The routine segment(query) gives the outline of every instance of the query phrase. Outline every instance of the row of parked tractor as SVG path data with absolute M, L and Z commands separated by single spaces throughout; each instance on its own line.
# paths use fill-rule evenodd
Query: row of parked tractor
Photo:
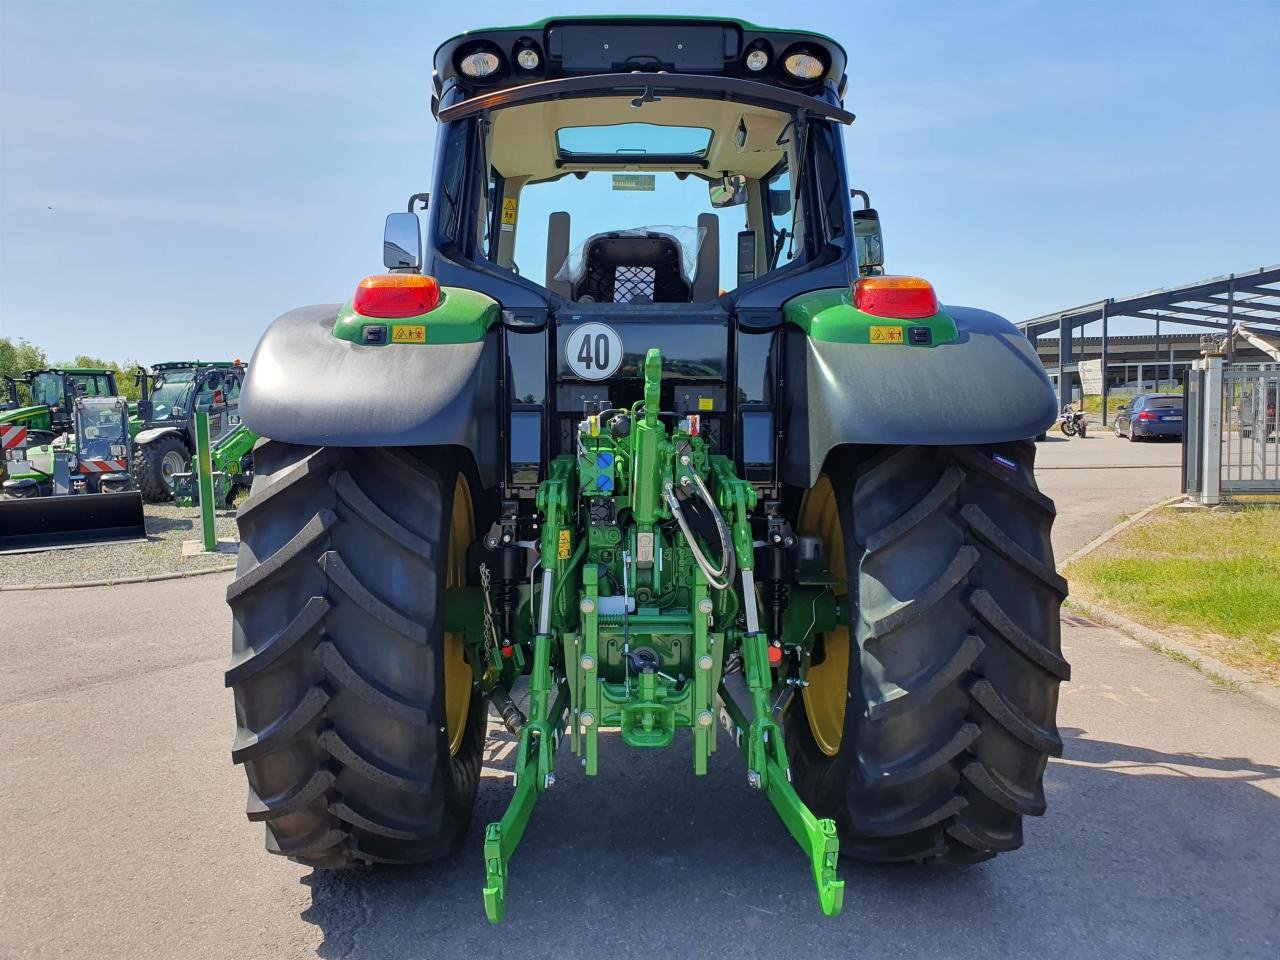
M 0 406 L 0 550 L 37 549 L 143 536 L 143 504 L 176 500 L 181 504 L 195 503 L 198 488 L 193 470 L 197 449 L 197 414 L 208 414 L 210 461 L 215 501 L 223 505 L 252 478 L 252 447 L 258 438 L 239 421 L 238 399 L 246 368 L 239 361 L 190 361 L 160 363 L 135 373 L 141 399 L 131 403 L 118 390 L 117 370 L 84 367 L 30 370 L 18 377 L 4 377 Z

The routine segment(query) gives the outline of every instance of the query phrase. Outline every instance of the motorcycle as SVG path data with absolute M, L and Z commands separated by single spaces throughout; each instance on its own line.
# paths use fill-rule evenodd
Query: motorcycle
M 1087 425 L 1084 412 L 1075 410 L 1072 404 L 1068 404 L 1063 410 L 1058 419 L 1058 423 L 1061 431 L 1064 435 L 1069 437 L 1078 435 L 1082 438 L 1086 436 Z

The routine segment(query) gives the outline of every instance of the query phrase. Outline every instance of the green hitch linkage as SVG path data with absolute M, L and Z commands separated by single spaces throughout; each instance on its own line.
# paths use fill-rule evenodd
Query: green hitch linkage
M 835 822 L 831 819 L 817 818 L 797 794 L 791 782 L 790 770 L 782 753 L 782 734 L 780 728 L 757 711 L 755 720 L 748 721 L 740 706 L 735 702 L 722 682 L 718 691 L 725 709 L 734 726 L 733 735 L 748 763 L 751 784 L 763 790 L 795 841 L 809 857 L 812 875 L 822 910 L 826 916 L 837 916 L 842 912 L 845 882 L 837 877 L 839 846 Z
M 509 862 L 528 825 L 536 799 L 554 784 L 554 757 L 557 733 L 568 711 L 569 691 L 567 683 L 561 683 L 554 705 L 547 712 L 546 703 L 550 687 L 549 660 L 550 637 L 540 635 L 535 638 L 534 671 L 530 678 L 531 700 L 530 720 L 521 732 L 517 754 L 514 794 L 501 820 L 487 825 L 484 844 L 486 879 L 483 895 L 487 919 L 494 924 L 501 922 L 505 913 L 506 882 Z M 536 681 L 539 664 L 544 668 L 546 680 Z

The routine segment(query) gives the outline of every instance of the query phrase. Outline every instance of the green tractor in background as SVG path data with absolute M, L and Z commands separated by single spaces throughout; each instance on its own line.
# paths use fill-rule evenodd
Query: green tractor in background
M 252 448 L 258 437 L 242 425 L 237 407 L 246 368 L 238 361 L 209 362 L 196 360 L 164 363 L 138 370 L 137 382 L 142 391 L 134 431 L 134 461 L 138 484 L 145 500 L 154 503 L 172 500 L 181 477 L 190 477 L 196 449 L 195 415 L 198 410 L 209 410 L 212 465 L 215 474 L 224 477 L 220 502 L 232 496 L 237 486 L 248 486 L 252 480 Z
M 22 426 L 27 428 L 27 441 L 33 445 L 48 443 L 73 427 L 73 400 L 79 396 L 118 396 L 115 371 L 103 368 L 51 368 L 25 371 L 20 379 L 4 377 L 4 397 L 0 404 L 0 426 Z M 30 404 L 20 404 L 18 385 L 24 386 L 30 393 Z
M 113 397 L 118 395 L 115 371 L 103 368 L 51 368 L 25 371 L 20 378 L 4 377 L 4 394 L 0 406 L 0 482 L 10 477 L 9 461 L 26 459 L 25 449 L 44 448 L 60 437 L 74 432 L 74 402 L 77 397 Z M 30 402 L 22 404 L 19 391 L 20 386 L 28 391 Z
M 5 476 L 0 486 L 0 552 L 13 552 L 146 539 L 142 500 L 135 488 L 130 455 L 130 408 L 125 397 L 89 395 L 84 384 L 74 384 L 77 394 L 57 410 L 69 409 L 70 427 L 51 441 L 35 433 L 36 444 L 25 424 L 0 424 L 0 444 L 3 448 Z
M 504 915 L 513 854 L 567 747 L 585 778 L 626 750 L 680 749 L 699 776 L 726 742 L 744 757 L 746 782 L 771 802 L 804 854 L 824 913 L 842 909 L 838 854 L 874 861 L 980 861 L 1022 845 L 1022 818 L 1045 812 L 1045 762 L 1063 749 L 1055 721 L 1059 685 L 1070 673 L 1059 647 L 1059 609 L 1067 587 L 1053 567 L 1053 503 L 1036 489 L 1033 438 L 1056 420 L 1055 395 L 1032 348 L 1009 322 L 984 310 L 941 304 L 926 280 L 884 274 L 879 216 L 845 175 L 845 51 L 831 38 L 719 18 L 571 17 L 453 37 L 435 53 L 433 111 L 439 122 L 434 187 L 387 220 L 383 274 L 362 279 L 349 302 L 296 309 L 273 322 L 255 351 L 240 403 L 246 425 L 260 435 L 251 496 L 241 505 L 229 684 L 238 727 L 231 758 L 248 773 L 248 819 L 265 824 L 267 850 L 318 868 L 440 860 L 463 842 L 475 807 L 490 704 L 518 742 L 510 806 L 484 831 L 484 908 L 494 923 Z M 583 820 L 609 816 L 607 796 Z

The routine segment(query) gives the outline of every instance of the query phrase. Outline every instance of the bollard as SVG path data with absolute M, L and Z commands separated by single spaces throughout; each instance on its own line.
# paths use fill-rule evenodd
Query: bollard
M 213 552 L 217 550 L 217 545 L 214 521 L 214 498 L 212 478 L 211 446 L 209 439 L 209 416 L 207 411 L 201 410 L 196 412 L 195 420 L 197 447 L 197 473 L 204 551 Z

